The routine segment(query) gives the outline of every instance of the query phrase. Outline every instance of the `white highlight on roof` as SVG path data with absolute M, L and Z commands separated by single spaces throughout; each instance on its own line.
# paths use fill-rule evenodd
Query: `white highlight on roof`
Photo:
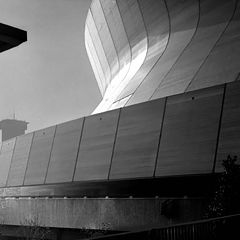
M 145 38 L 137 44 L 134 48 L 139 49 L 137 53 L 138 54 L 135 54 L 136 57 L 126 64 L 124 66 L 119 72 L 112 80 L 110 84 L 108 86 L 101 102 L 98 106 L 93 112 L 92 114 L 100 113 L 101 112 L 105 111 L 111 107 L 116 98 L 131 80 L 143 63 L 146 57 L 147 51 L 147 38 Z

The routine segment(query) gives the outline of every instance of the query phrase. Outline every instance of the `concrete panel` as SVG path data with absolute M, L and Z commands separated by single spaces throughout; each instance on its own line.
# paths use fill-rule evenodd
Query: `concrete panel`
M 7 186 L 18 186 L 23 185 L 24 177 L 26 171 L 29 154 L 33 136 L 33 133 L 29 133 L 31 134 L 28 134 L 17 137 L 16 144 L 14 151 L 10 169 L 7 184 Z
M 144 22 L 143 16 L 138 1 L 132 0 L 128 0 L 124 1 L 118 0 L 117 2 L 119 11 L 122 18 L 122 20 L 128 39 L 131 50 L 131 60 L 128 71 L 120 83 L 122 83 L 118 87 L 118 91 L 116 92 L 114 97 L 116 98 L 131 80 L 137 72 L 141 67 L 146 57 L 148 44 L 146 26 Z M 112 103 L 115 100 L 113 99 Z
M 104 14 L 102 6 L 100 2 L 100 0 L 94 0 L 91 5 L 91 11 L 98 33 L 101 40 L 104 51 L 110 67 L 111 75 L 111 79 L 113 79 L 119 70 L 119 65 L 118 56 L 116 50 L 109 28 L 108 24 L 106 21 L 106 17 Z
M 76 169 L 74 179 L 74 181 L 87 180 L 107 179 L 112 155 L 114 141 L 118 120 L 119 114 L 119 110 L 116 110 L 90 116 L 85 119 L 84 127 L 80 147 Z
M 137 47 L 142 40 L 146 38 L 146 30 L 144 24 L 143 18 L 139 6 L 138 2 L 134 0 L 124 0 L 126 1 L 117 0 L 117 2 L 120 14 L 122 18 L 123 24 L 129 40 L 130 46 L 132 50 L 132 55 L 136 54 L 133 51 L 138 49 L 134 49 L 132 48 Z M 132 60 L 134 57 L 132 56 Z
M 102 85 L 105 90 L 106 90 L 106 88 L 110 82 L 111 77 L 111 73 L 109 64 L 105 54 L 101 40 L 93 18 L 90 10 L 88 13 L 86 24 L 87 27 L 94 46 L 94 47 L 95 48 L 90 50 L 95 51 L 100 63 L 105 77 L 104 82 L 102 82 Z
M 0 187 L 6 186 L 8 175 L 11 163 L 13 153 L 15 144 L 16 138 L 12 138 L 12 139 L 5 141 L 2 144 L 0 158 Z
M 223 96 L 223 86 L 211 88 L 174 96 L 168 98 L 167 102 L 165 115 L 159 152 L 156 172 L 156 176 L 166 176 L 190 174 L 198 174 L 211 173 L 213 167 L 220 116 Z
M 232 157 L 236 155 L 239 159 L 240 153 L 240 82 L 236 82 L 227 84 L 224 104 L 222 118 L 220 133 L 218 149 L 216 167 L 214 171 L 219 172 L 223 171 L 222 161 L 227 159 L 227 156 L 230 154 Z
M 139 7 L 138 1 L 134 0 L 127 0 L 123 1 L 117 1 L 118 8 L 119 10 L 129 43 L 131 50 L 131 59 L 130 63 L 125 63 L 124 67 L 114 79 L 112 79 L 112 84 L 108 88 L 106 92 L 102 101 L 94 111 L 96 113 L 103 112 L 110 109 L 112 104 L 115 100 L 116 96 L 118 96 L 121 92 L 131 80 L 143 64 L 146 57 L 148 44 L 147 34 L 141 11 Z
M 112 38 L 117 52 L 119 63 L 119 71 L 126 71 L 122 69 L 131 62 L 131 52 L 129 43 L 125 30 L 120 13 L 118 8 L 117 1 L 110 1 L 100 0 L 101 4 L 106 20 Z
M 124 198 L 120 199 L 112 199 L 90 198 L 86 199 L 82 198 L 68 199 L 39 199 L 0 199 L 0 206 L 4 206 L 0 210 L 1 217 L 4 221 L 5 224 L 14 225 L 22 225 L 22 222 L 29 222 L 36 219 L 38 225 L 43 226 L 63 228 L 90 229 L 100 229 L 129 231 L 144 228 L 151 228 L 154 226 L 164 226 L 198 219 L 202 216 L 204 207 L 202 199 L 174 199 L 174 201 L 179 207 L 179 217 L 169 218 L 161 214 L 162 206 L 167 199 L 156 199 L 152 198 L 148 199 L 139 198 L 135 199 Z M 67 239 L 72 239 L 68 237 Z
M 103 96 L 105 89 L 105 87 L 103 83 L 105 82 L 105 78 L 104 73 L 99 60 L 93 43 L 87 26 L 85 26 L 85 45 L 88 56 L 94 73 L 96 79 L 101 93 Z
M 83 118 L 78 119 L 58 125 L 57 126 L 50 161 L 46 181 L 48 183 L 68 182 L 72 181 L 75 164 L 77 159 L 77 155 L 79 144 L 80 137 L 82 129 L 83 122 Z
M 48 164 L 49 164 L 50 155 L 56 126 L 51 126 L 53 127 L 46 128 L 35 132 L 33 138 L 32 146 L 30 152 L 30 153 L 24 184 L 25 185 L 43 184 L 46 176 Z
M 234 1 L 216 0 L 208 1 L 210 0 L 204 0 L 200 2 L 200 21 L 198 26 L 197 31 L 194 36 L 190 43 L 184 51 L 181 56 L 164 79 L 160 85 L 153 98 L 156 98 L 182 93 L 186 90 L 210 52 L 220 38 L 226 27 L 232 15 L 234 7 Z
M 216 45 L 211 52 L 201 69 L 188 88 L 187 91 L 190 91 L 195 89 L 199 89 L 199 87 L 207 87 L 228 82 L 235 81 L 238 73 L 240 72 L 240 11 L 240 3 L 238 0 L 238 6 L 235 12 L 234 16 L 226 30 Z M 232 7 L 229 11 L 233 11 Z M 230 3 L 235 1 L 229 1 Z
M 125 108 L 122 109 L 121 114 L 116 142 L 110 175 L 110 179 L 132 178 L 145 177 L 152 177 L 156 160 L 157 151 L 162 120 L 165 99 L 161 99 L 159 100 L 140 104 Z
M 143 20 L 146 28 L 148 41 L 148 49 L 146 57 L 144 63 L 118 97 L 117 100 L 122 99 L 129 95 L 133 93 L 155 64 L 156 62 L 163 53 L 166 48 L 169 38 L 169 34 L 170 22 L 168 16 L 168 12 L 164 1 L 148 0 L 149 1 L 143 0 L 139 0 L 139 6 L 143 16 Z
M 170 35 L 168 44 L 163 54 L 151 71 L 145 78 L 141 85 L 137 88 L 133 96 L 127 104 L 128 105 L 135 104 L 144 101 L 149 100 L 152 96 L 159 85 L 163 80 L 175 63 L 181 54 L 187 46 L 191 40 L 194 35 L 199 18 L 199 8 L 197 0 L 188 0 L 183 2 L 175 0 L 168 0 L 166 2 L 169 13 L 170 23 Z

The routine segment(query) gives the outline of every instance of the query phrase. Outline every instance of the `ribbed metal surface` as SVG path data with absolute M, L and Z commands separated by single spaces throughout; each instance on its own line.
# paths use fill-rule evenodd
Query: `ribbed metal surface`
M 15 138 L 8 140 L 2 143 L 1 149 L 0 160 L 1 165 L 0 170 L 0 187 L 6 186 L 8 175 L 11 163 L 12 157 L 13 155 L 16 138 Z
M 187 0 L 183 1 L 171 0 L 137 0 L 94 0 L 88 13 L 85 32 L 85 43 L 104 98 L 98 109 L 126 107 L 75 120 L 35 132 L 31 135 L 18 137 L 15 146 L 15 139 L 2 144 L 0 156 L 0 187 L 8 187 L 53 184 L 76 184 L 89 181 L 104 182 L 159 178 L 163 177 L 211 174 L 215 171 L 222 171 L 221 162 L 230 153 L 235 155 L 239 153 L 239 86 L 239 82 L 218 84 L 224 82 L 231 82 L 239 76 L 240 63 L 239 30 L 239 2 L 222 0 Z M 131 106 L 127 105 L 146 101 L 153 98 L 160 98 L 155 100 Z M 167 94 L 182 93 L 177 95 L 161 98 Z M 199 88 L 212 85 L 219 85 L 204 89 Z M 120 78 L 120 85 L 115 85 Z
M 49 184 L 59 184 L 85 181 L 115 181 L 131 179 L 151 179 L 165 177 L 199 175 L 211 174 L 215 171 L 222 172 L 221 163 L 229 154 L 235 155 L 239 154 L 239 144 L 240 140 L 239 133 L 240 124 L 239 117 L 239 82 L 230 83 L 146 102 L 82 118 L 37 131 L 31 134 L 18 137 L 15 145 L 15 139 L 3 142 L 0 154 L 0 187 L 27 186 Z
M 239 11 L 240 3 L 236 0 L 188 0 L 184 1 L 170 0 L 108 0 L 104 1 L 93 0 L 86 22 L 86 27 L 90 34 L 86 33 L 85 39 L 90 59 L 96 59 L 91 62 L 103 96 L 103 100 L 96 109 L 94 113 L 147 101 L 149 100 L 181 93 L 225 83 L 235 81 L 240 67 L 240 57 L 239 34 L 240 30 Z M 101 72 L 105 72 L 105 77 L 101 76 Z M 94 42 L 95 48 L 91 46 Z
M 16 186 L 23 185 L 24 177 L 27 166 L 27 163 L 31 145 L 33 137 L 33 133 L 32 133 L 20 136 L 17 137 L 16 144 L 13 155 L 8 177 L 7 186 Z

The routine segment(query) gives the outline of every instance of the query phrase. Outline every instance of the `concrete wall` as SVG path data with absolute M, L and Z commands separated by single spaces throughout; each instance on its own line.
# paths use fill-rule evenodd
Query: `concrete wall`
M 145 199 L 103 199 L 99 198 L 95 199 L 82 198 L 76 199 L 35 199 L 4 199 L 0 200 L 0 218 L 1 224 L 18 225 L 26 224 L 33 220 L 37 220 L 37 224 L 43 226 L 63 228 L 78 228 L 95 229 L 118 230 L 131 230 L 156 226 L 165 226 L 174 223 L 189 221 L 200 218 L 202 214 L 204 207 L 202 199 L 175 199 L 175 214 L 171 216 L 166 216 L 162 215 L 162 205 L 167 199 L 153 199 L 155 198 Z

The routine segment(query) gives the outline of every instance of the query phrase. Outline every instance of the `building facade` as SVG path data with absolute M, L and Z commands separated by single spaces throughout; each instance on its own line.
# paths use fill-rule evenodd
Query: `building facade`
M 223 0 L 186 0 L 182 1 L 174 0 L 128 0 L 124 1 L 118 0 L 111 1 L 99 0 L 93 0 L 86 19 L 85 42 L 90 61 L 103 97 L 102 101 L 94 112 L 99 112 L 131 105 L 155 99 L 235 81 L 239 78 L 240 60 L 239 11 L 239 2 L 234 0 L 227 1 Z
M 93 0 L 86 19 L 85 38 L 86 47 L 103 99 L 92 115 L 53 126 L 11 139 L 2 143 L 0 155 L 0 192 L 2 208 L 1 213 L 6 224 L 19 225 L 22 220 L 37 215 L 42 225 L 61 228 L 101 228 L 106 222 L 111 230 L 126 230 L 175 223 L 203 217 L 203 201 L 213 189 L 215 176 L 223 171 L 221 163 L 229 154 L 240 155 L 240 84 L 239 79 L 240 59 L 240 1 L 229 0 Z M 169 201 L 178 207 L 177 216 L 165 215 L 163 210 Z

